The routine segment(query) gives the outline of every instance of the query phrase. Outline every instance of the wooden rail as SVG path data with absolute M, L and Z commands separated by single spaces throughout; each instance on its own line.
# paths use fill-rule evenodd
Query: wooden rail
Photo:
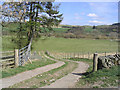
M 0 52 L 2 55 L 2 57 L 0 57 L 0 63 L 1 65 L 0 66 L 4 69 L 9 68 L 13 68 L 15 65 L 15 58 L 14 51 L 7 51 L 3 52 Z M 3 54 L 4 54 L 4 55 L 3 56 Z
M 0 52 L 0 54 L 3 53 L 1 54 L 6 53 L 13 53 L 15 51 L 3 51 L 5 52 Z

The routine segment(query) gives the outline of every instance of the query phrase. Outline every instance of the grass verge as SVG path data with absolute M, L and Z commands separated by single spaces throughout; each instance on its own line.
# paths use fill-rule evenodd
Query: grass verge
M 76 68 L 77 68 L 78 63 L 77 65 L 77 63 L 69 62 L 65 61 L 65 64 L 62 66 L 58 68 L 54 69 L 51 70 L 42 74 L 36 75 L 38 76 L 33 77 L 30 79 L 23 81 L 12 86 L 9 88 L 37 88 L 47 85 L 49 85 L 54 82 L 58 79 L 59 79 L 71 72 Z
M 44 54 L 49 57 L 53 59 L 55 59 L 55 57 L 49 55 L 48 52 L 45 52 Z
M 70 58 L 69 60 L 77 61 L 81 61 L 87 63 L 88 63 L 91 67 L 93 62 L 92 59 L 82 58 L 81 58 Z
M 84 76 L 78 80 L 80 81 L 77 82 L 75 87 L 78 88 L 117 88 L 118 86 L 119 75 L 120 76 L 118 72 L 118 70 L 119 66 L 114 66 L 108 69 L 104 68 L 106 69 L 99 70 L 95 72 L 92 72 L 92 62 L 91 62 L 92 60 L 85 59 L 81 59 L 73 58 L 73 59 L 71 58 L 70 60 L 78 61 L 82 61 L 88 63 L 90 66 L 86 73 L 82 75 Z
M 56 63 L 57 62 L 49 59 L 40 59 L 42 60 L 33 61 L 32 64 L 27 64 L 24 66 L 20 66 L 16 68 L 10 69 L 6 69 L 2 70 L 2 78 L 3 78 L 15 75 L 22 72 L 30 70 L 44 66 L 50 64 Z

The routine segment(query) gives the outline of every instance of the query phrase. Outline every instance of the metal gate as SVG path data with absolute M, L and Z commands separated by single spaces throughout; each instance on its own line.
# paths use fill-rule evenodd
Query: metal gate
M 25 62 L 27 62 L 29 58 L 30 60 L 31 50 L 31 42 L 30 44 L 26 46 L 21 49 L 19 49 L 19 66 L 21 66 L 25 64 Z

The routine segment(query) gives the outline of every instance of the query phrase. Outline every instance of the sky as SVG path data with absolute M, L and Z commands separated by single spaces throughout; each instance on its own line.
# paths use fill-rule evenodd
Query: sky
M 107 25 L 105 24 L 109 25 L 115 23 L 119 22 L 118 21 L 118 0 L 105 0 L 103 1 L 105 2 L 101 2 L 102 0 L 99 2 L 99 0 L 93 0 L 93 2 L 87 1 L 89 0 L 84 0 L 84 2 L 79 0 L 67 0 L 63 2 L 62 0 L 55 0 L 55 4 L 59 4 L 59 3 L 61 4 L 59 8 L 60 13 L 63 13 L 63 18 L 64 18 L 62 22 L 61 23 L 61 24 L 68 25 Z M 1 1 L 0 3 L 1 5 Z
M 59 8 L 60 13 L 63 13 L 63 18 L 64 18 L 61 24 L 70 25 L 107 25 L 105 24 L 109 25 L 115 23 L 119 22 L 118 21 L 118 2 L 56 2 L 56 4 L 61 3 L 60 7 Z

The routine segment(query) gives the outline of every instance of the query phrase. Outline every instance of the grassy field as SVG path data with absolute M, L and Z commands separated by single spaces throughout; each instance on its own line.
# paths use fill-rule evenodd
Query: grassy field
M 97 52 L 95 51 L 100 52 L 116 52 L 118 49 L 118 43 L 114 41 L 106 40 L 102 40 L 86 39 L 72 39 L 58 38 L 51 37 L 47 38 L 43 38 L 39 39 L 36 43 L 33 44 L 33 50 L 40 51 L 40 50 L 49 51 L 64 52 Z
M 114 41 L 106 40 L 102 40 L 86 39 L 69 39 L 61 38 L 47 37 L 44 37 L 40 38 L 37 42 L 33 42 L 33 51 L 41 51 L 41 50 L 45 51 L 49 51 L 64 52 L 85 52 L 83 53 L 88 52 L 97 52 L 95 51 L 100 52 L 116 52 L 118 49 L 118 42 Z M 16 46 L 11 40 L 12 37 L 10 36 L 4 36 L 2 39 L 2 49 L 3 51 L 14 50 L 14 49 Z
M 4 51 L 15 50 L 13 49 L 17 46 L 11 41 L 12 37 L 13 36 L 3 36 L 2 39 L 2 50 Z

